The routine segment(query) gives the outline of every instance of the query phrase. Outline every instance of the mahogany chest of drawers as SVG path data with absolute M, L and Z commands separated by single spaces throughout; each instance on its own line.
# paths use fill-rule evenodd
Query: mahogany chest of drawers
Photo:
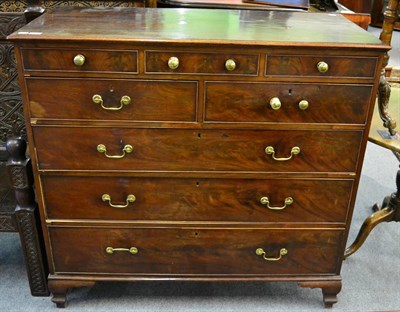
M 50 268 L 49 286 L 58 307 L 65 306 L 67 290 L 72 287 L 92 285 L 97 281 L 178 280 L 201 281 L 293 281 L 304 287 L 322 288 L 325 306 L 332 306 L 341 288 L 340 270 L 355 199 L 383 54 L 389 48 L 363 30 L 339 15 L 303 13 L 185 9 L 69 9 L 45 14 L 9 37 L 15 43 L 31 154 L 34 164 L 36 186 Z

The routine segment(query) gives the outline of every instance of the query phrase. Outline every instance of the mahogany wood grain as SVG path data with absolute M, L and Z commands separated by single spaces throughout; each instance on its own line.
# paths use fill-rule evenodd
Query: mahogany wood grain
M 368 108 L 372 95 L 372 86 L 364 85 L 326 84 L 263 83 L 235 82 L 205 82 L 205 122 L 250 122 L 254 123 L 275 121 L 293 123 L 341 123 L 362 124 L 366 122 Z M 275 97 L 279 97 L 282 107 L 278 110 L 271 109 L 270 100 Z M 306 110 L 299 109 L 299 102 L 303 100 L 307 100 L 309 104 Z
M 345 223 L 354 180 L 283 179 L 198 179 L 146 178 L 90 177 L 84 176 L 76 177 L 54 176 L 44 176 L 42 181 L 45 192 L 44 197 L 47 217 L 51 219 L 125 220 L 129 221 L 148 220 L 181 221 L 260 222 L 271 223 L 275 222 L 292 223 L 317 222 L 332 222 Z M 136 200 L 123 209 L 110 207 L 109 203 L 102 201 L 102 194 L 110 194 L 112 204 L 124 205 L 129 194 L 135 195 Z M 294 203 L 281 210 L 272 210 L 260 203 L 260 199 L 265 196 L 269 198 L 271 208 L 284 206 L 285 197 L 293 197 Z M 328 198 L 336 198 L 330 202 Z
M 373 1 L 369 0 L 344 0 L 339 0 L 340 4 L 343 4 L 345 7 L 354 12 L 360 12 L 369 14 L 371 13 L 372 5 Z
M 215 53 L 202 53 L 196 52 L 192 53 L 176 51 L 170 51 L 166 52 L 162 51 L 145 51 L 146 63 L 146 73 L 168 73 L 205 74 L 234 75 L 258 75 L 258 69 L 259 55 L 234 54 L 227 53 L 221 54 Z M 175 69 L 170 69 L 168 66 L 168 61 L 170 57 L 177 57 L 179 60 L 179 67 Z M 225 62 L 230 59 L 236 63 L 236 68 L 229 72 L 225 67 Z
M 97 281 L 174 280 L 228 281 L 294 281 L 305 287 L 318 287 L 322 289 L 326 306 L 332 306 L 341 288 L 340 270 L 361 171 L 383 54 L 390 47 L 342 17 L 335 14 L 316 14 L 293 12 L 185 9 L 66 8 L 43 15 L 9 37 L 15 44 L 37 192 L 50 268 L 49 288 L 54 293 L 53 301 L 61 308 L 65 303 L 68 288 L 92 285 Z M 101 95 L 106 107 L 117 105 L 123 95 L 131 96 L 132 103 L 118 112 L 106 112 L 90 101 L 93 94 Z M 101 199 L 103 194 L 109 194 L 113 205 L 123 205 L 128 194 L 136 195 L 136 200 L 125 209 L 112 207 Z M 286 197 L 293 197 L 293 203 L 279 211 L 273 211 L 259 202 L 266 195 L 272 207 L 281 207 Z M 109 156 L 119 156 L 128 143 L 134 150 L 120 159 L 110 159 L 96 148 L 103 143 Z M 281 162 L 265 152 L 267 146 L 273 147 L 277 158 L 288 158 L 293 147 L 301 148 L 299 153 Z M 281 110 L 268 111 L 268 100 L 277 95 L 282 101 Z M 171 55 L 180 58 L 180 67 L 171 71 L 166 63 Z M 116 250 L 113 254 L 106 253 L 106 247 L 139 249 L 137 254 Z M 72 60 L 77 53 L 85 55 L 85 63 L 77 69 Z M 330 70 L 321 74 L 316 67 L 319 61 L 327 62 Z M 225 69 L 225 61 L 230 58 L 236 62 L 236 69 L 230 72 Z M 298 100 L 309 100 L 307 111 L 297 111 Z M 263 248 L 266 256 L 278 261 L 266 261 L 256 248 Z M 279 258 L 281 248 L 287 248 L 288 253 Z
M 137 51 L 133 50 L 132 51 L 126 50 L 121 51 L 115 50 L 110 50 L 82 49 L 76 48 L 75 50 L 61 49 L 49 49 L 32 48 L 28 49 L 22 49 L 22 55 L 24 62 L 24 69 L 28 71 L 33 70 L 42 70 L 53 71 L 58 70 L 62 71 L 83 72 L 120 72 L 137 73 L 138 70 L 137 65 Z M 79 54 L 83 55 L 85 58 L 85 62 L 81 67 L 74 64 L 74 57 Z
M 27 83 L 32 118 L 65 119 L 77 119 L 81 120 L 88 119 L 142 121 L 175 121 L 192 122 L 196 121 L 197 101 L 197 82 L 193 81 L 150 80 L 86 79 L 28 78 Z M 131 97 L 131 103 L 122 107 L 119 111 L 111 111 L 103 109 L 100 105 L 93 102 L 92 97 L 96 94 L 101 96 L 105 107 L 117 108 L 121 106 L 120 101 L 123 96 Z M 41 90 L 48 88 L 53 92 L 45 93 Z M 60 109 L 59 103 L 69 103 Z
M 376 70 L 377 62 L 377 58 L 371 57 L 346 57 L 348 58 L 329 56 L 324 55 L 310 56 L 300 55 L 296 56 L 290 55 L 267 55 L 266 75 L 293 76 L 301 75 L 306 76 L 333 77 L 331 76 L 346 77 L 362 77 L 364 78 L 373 77 Z M 316 65 L 321 61 L 327 63 L 329 67 L 328 71 L 324 73 L 319 72 Z
M 241 274 L 276 275 L 281 274 L 290 275 L 335 274 L 340 247 L 339 243 L 344 232 L 340 230 L 331 230 L 285 229 L 281 230 L 264 228 L 259 229 L 199 228 L 195 227 L 187 228 L 132 228 L 128 229 L 108 228 L 53 227 L 49 229 L 54 248 L 53 252 L 55 272 L 132 274 L 207 275 Z M 280 261 L 267 261 L 255 253 L 257 248 L 263 248 L 267 257 L 278 258 L 281 248 L 286 248 L 288 252 Z M 119 248 L 128 248 L 135 247 L 139 250 L 137 254 L 131 254 L 125 251 L 116 251 L 112 254 L 106 254 L 106 247 Z
M 275 172 L 354 172 L 356 168 L 362 131 L 313 131 L 209 130 L 153 129 L 138 129 L 114 127 L 41 127 L 34 127 L 34 137 L 37 149 L 39 169 L 78 170 L 130 170 L 141 171 L 145 170 L 168 171 L 252 171 Z M 111 159 L 96 150 L 99 144 L 106 145 L 108 155 L 122 155 L 122 149 L 127 143 L 133 147 L 133 152 L 120 159 Z M 286 158 L 290 156 L 293 147 L 300 147 L 301 152 L 287 161 L 278 161 L 265 153 L 266 146 L 273 146 L 276 152 L 275 157 Z

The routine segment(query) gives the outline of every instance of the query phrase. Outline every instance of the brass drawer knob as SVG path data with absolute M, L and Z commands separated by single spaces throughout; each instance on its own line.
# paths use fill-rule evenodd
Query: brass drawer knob
M 271 146 L 267 146 L 265 149 L 265 153 L 269 155 L 272 155 L 272 158 L 277 161 L 286 161 L 291 159 L 294 155 L 298 155 L 300 152 L 300 148 L 296 146 L 291 149 L 291 155 L 288 157 L 283 158 L 279 158 L 275 156 L 275 151 L 273 147 Z
M 97 147 L 97 151 L 100 153 L 104 153 L 107 158 L 119 159 L 125 157 L 126 154 L 132 153 L 133 149 L 133 147 L 132 146 L 128 144 L 123 147 L 121 155 L 108 155 L 107 152 L 106 146 L 103 144 L 98 144 Z
M 320 61 L 319 63 L 318 61 L 317 68 L 320 73 L 326 73 L 328 71 L 329 67 L 327 63 L 323 61 Z
M 129 252 L 131 254 L 137 254 L 138 252 L 138 248 L 134 247 L 126 248 L 120 248 L 106 247 L 105 251 L 106 251 L 107 254 L 113 254 L 115 252 Z
M 168 67 L 171 69 L 177 69 L 179 66 L 179 59 L 176 57 L 170 57 L 168 61 Z
M 131 103 L 131 99 L 129 96 L 125 95 L 121 97 L 120 101 L 120 105 L 117 107 L 108 107 L 104 106 L 104 102 L 101 95 L 97 94 L 94 94 L 92 98 L 93 103 L 98 104 L 100 105 L 102 109 L 110 111 L 117 111 L 122 109 L 124 105 L 125 106 L 128 105 Z
M 130 203 L 132 203 L 136 201 L 136 199 L 135 195 L 131 194 L 128 195 L 126 199 L 126 203 L 121 205 L 119 204 L 115 204 L 111 203 L 111 198 L 109 194 L 103 194 L 102 197 L 102 201 L 104 202 L 108 202 L 109 206 L 113 207 L 114 208 L 126 208 L 128 207 Z
M 279 256 L 275 258 L 268 257 L 267 258 L 266 253 L 262 248 L 258 248 L 256 249 L 256 253 L 258 256 L 262 256 L 264 260 L 269 261 L 276 261 L 280 260 L 283 256 L 287 255 L 288 251 L 286 248 L 281 248 L 279 254 Z
M 270 206 L 269 198 L 265 196 L 260 199 L 260 203 L 267 206 L 268 209 L 275 210 L 281 210 L 285 209 L 288 205 L 291 205 L 294 201 L 292 197 L 286 197 L 284 201 L 284 205 L 280 207 Z
M 233 59 L 230 59 L 226 60 L 225 64 L 225 68 L 229 71 L 232 71 L 236 69 L 236 64 L 234 60 Z
M 306 110 L 309 106 L 309 102 L 306 100 L 301 100 L 298 105 L 301 110 Z
M 74 58 L 73 61 L 75 65 L 80 67 L 84 65 L 85 63 L 85 56 L 81 54 L 77 54 Z
M 271 98 L 271 99 L 269 103 L 270 105 L 273 110 L 279 110 L 281 107 L 281 102 L 279 98 L 278 97 L 275 97 Z

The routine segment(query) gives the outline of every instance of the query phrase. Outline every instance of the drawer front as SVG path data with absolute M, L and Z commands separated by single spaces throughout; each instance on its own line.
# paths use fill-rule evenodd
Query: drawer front
M 258 64 L 259 56 L 257 55 L 237 54 L 201 53 L 179 52 L 171 51 L 167 52 L 163 51 L 145 51 L 146 59 L 146 73 L 160 73 L 169 74 L 173 73 L 188 74 L 205 74 L 228 75 L 258 75 Z M 178 59 L 178 68 L 170 68 L 171 63 L 170 60 L 172 58 Z M 226 67 L 226 62 L 231 59 L 234 63 L 234 69 L 228 70 Z
M 271 180 L 211 179 L 136 178 L 43 176 L 44 198 L 48 218 L 55 219 L 157 220 L 172 221 L 225 221 L 248 222 L 345 222 L 354 180 L 275 179 Z M 129 200 L 129 195 L 134 195 L 133 199 Z M 110 195 L 108 200 L 104 195 Z
M 62 71 L 79 72 L 110 72 L 133 73 L 137 73 L 138 69 L 137 50 L 122 50 L 118 51 L 110 50 L 95 50 L 65 49 L 21 49 L 22 55 L 24 70 Z
M 89 79 L 30 78 L 26 80 L 28 90 L 31 114 L 32 118 L 77 119 L 126 120 L 137 121 L 182 121 L 191 122 L 196 121 L 197 82 L 181 81 L 131 80 Z
M 205 121 L 214 122 L 253 122 L 257 123 L 264 122 L 327 123 L 341 123 L 362 124 L 366 122 L 368 105 L 371 99 L 372 86 L 354 85 L 317 84 L 253 83 L 229 82 L 206 82 Z M 273 105 L 277 98 L 279 102 L 278 106 Z
M 186 275 L 225 274 L 252 275 L 335 274 L 341 255 L 343 232 L 339 230 L 330 230 L 284 229 L 280 230 L 263 229 L 157 228 L 130 228 L 126 229 L 104 228 L 69 228 L 49 228 L 52 245 L 55 272 L 142 274 Z M 108 249 L 110 253 L 106 252 L 107 247 L 116 248 L 137 248 L 131 252 Z M 276 261 L 265 260 L 264 258 L 282 258 Z
M 323 55 L 317 56 L 297 55 L 299 56 L 287 55 L 267 55 L 266 76 L 305 76 L 328 77 L 334 77 L 373 78 L 376 68 L 377 62 L 377 58 L 373 57 L 353 57 L 349 56 L 345 57 L 325 56 Z M 319 62 L 323 62 L 328 65 L 326 72 L 320 72 L 317 65 L 320 64 L 320 69 L 325 66 Z
M 113 127 L 53 127 L 35 126 L 33 131 L 36 144 L 38 160 L 40 169 L 117 170 L 144 171 L 148 170 L 165 171 L 239 171 L 282 172 L 355 172 L 363 131 L 280 131 L 200 130 L 162 129 L 137 129 Z M 117 159 L 108 157 L 122 157 Z

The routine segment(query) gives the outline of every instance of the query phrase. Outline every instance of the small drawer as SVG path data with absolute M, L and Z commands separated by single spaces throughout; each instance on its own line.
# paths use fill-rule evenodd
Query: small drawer
M 206 82 L 205 109 L 205 122 L 231 122 L 266 123 L 271 122 L 304 123 L 338 123 L 365 124 L 369 105 L 371 100 L 372 90 L 372 85 L 313 84 L 273 83 L 220 82 Z
M 45 49 L 40 48 L 36 49 L 21 49 L 24 70 L 29 71 L 33 70 L 46 71 L 84 72 L 111 72 L 136 74 L 138 70 L 137 50 L 95 50 L 67 49 Z
M 159 80 L 97 79 L 41 78 L 27 78 L 26 83 L 29 96 L 30 109 L 32 118 L 64 119 L 109 120 L 150 121 L 177 121 L 192 122 L 196 121 L 197 97 L 197 82 Z
M 178 129 L 135 129 L 120 127 L 75 127 L 35 126 L 33 132 L 37 151 L 39 169 L 91 170 L 168 171 L 205 171 L 266 172 L 355 172 L 363 131 L 301 131 L 291 130 L 278 131 L 256 130 L 200 130 Z
M 42 176 L 44 200 L 48 219 L 131 220 L 196 221 L 273 222 L 296 223 L 313 222 L 345 222 L 354 180 L 336 179 L 321 180 L 309 179 L 275 179 L 271 180 L 231 179 L 148 178 L 67 176 Z
M 377 62 L 377 58 L 373 57 L 353 57 L 349 56 L 345 57 L 327 56 L 322 55 L 318 56 L 298 55 L 267 55 L 266 76 L 313 76 L 322 77 L 365 78 L 373 78 L 376 68 Z
M 49 229 L 55 273 L 101 273 L 130 274 L 194 275 L 211 275 L 226 274 L 249 275 L 296 275 L 337 274 L 338 262 L 342 260 L 343 230 L 331 230 L 247 228 L 243 229 L 205 228 L 108 228 L 51 227 Z
M 254 76 L 258 75 L 258 67 L 259 55 L 235 54 L 228 53 L 224 54 L 215 53 L 181 52 L 168 51 L 170 52 L 160 51 L 146 51 L 146 73 L 173 74 L 173 73 L 186 74 L 230 75 L 247 75 Z

